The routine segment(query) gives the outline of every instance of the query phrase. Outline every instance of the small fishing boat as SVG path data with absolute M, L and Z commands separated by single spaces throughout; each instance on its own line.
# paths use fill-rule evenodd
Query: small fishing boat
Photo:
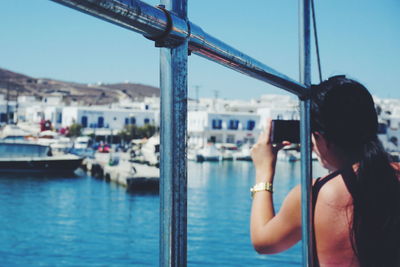
M 214 144 L 210 143 L 209 144 L 201 149 L 198 150 L 196 156 L 196 160 L 197 162 L 212 161 L 221 161 L 222 159 L 222 157 L 220 153 Z
M 81 165 L 83 158 L 72 154 L 56 155 L 52 154 L 50 146 L 31 142 L 17 141 L 19 142 L 12 142 L 2 141 L 0 144 L 0 172 L 44 172 L 69 173 L 73 172 Z
M 228 143 L 218 143 L 220 144 L 216 144 L 216 146 L 220 153 L 222 158 L 222 160 L 234 160 L 235 153 L 238 151 L 238 147 L 234 144 Z

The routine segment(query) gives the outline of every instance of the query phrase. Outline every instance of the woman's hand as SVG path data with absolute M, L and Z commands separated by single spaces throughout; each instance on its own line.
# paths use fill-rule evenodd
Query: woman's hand
M 251 152 L 251 156 L 256 169 L 256 183 L 263 182 L 272 182 L 275 170 L 277 155 L 278 151 L 285 146 L 292 144 L 286 140 L 280 144 L 273 145 L 271 142 L 271 119 L 268 119 L 265 129 L 260 135 L 257 142 L 253 147 Z

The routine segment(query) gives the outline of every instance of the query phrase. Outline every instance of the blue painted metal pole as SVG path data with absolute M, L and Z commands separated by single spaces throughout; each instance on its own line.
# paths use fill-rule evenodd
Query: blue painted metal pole
M 160 169 L 161 173 L 160 184 L 160 266 L 186 266 L 187 262 L 187 159 L 186 155 L 187 141 L 187 74 L 188 41 L 184 40 L 181 44 L 173 48 L 161 48 L 160 57 L 160 76 L 161 98 L 161 150 Z M 169 10 L 185 20 L 187 19 L 187 5 L 186 0 L 162 0 L 162 4 Z
M 301 135 L 301 197 L 302 219 L 302 236 L 303 248 L 302 246 L 303 262 L 303 266 L 312 266 L 313 262 L 313 254 L 312 221 L 311 196 L 312 182 L 311 141 L 310 118 L 310 113 L 311 101 L 307 98 L 302 98 L 300 101 L 300 107 L 301 125 L 300 123 Z M 309 88 L 311 84 L 311 65 L 310 42 L 310 0 L 299 0 L 299 20 L 300 60 L 300 82 L 306 86 L 310 90 Z

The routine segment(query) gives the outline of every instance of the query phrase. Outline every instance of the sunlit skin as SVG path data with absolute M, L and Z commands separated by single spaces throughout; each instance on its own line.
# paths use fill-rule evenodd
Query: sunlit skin
M 359 266 L 357 259 L 354 254 L 350 240 L 350 230 L 352 214 L 352 199 L 344 183 L 343 179 L 340 175 L 325 184 L 319 193 L 315 211 L 315 228 L 317 252 L 320 266 Z M 290 191 L 283 203 L 279 213 L 275 214 L 272 193 L 267 191 L 260 191 L 255 194 L 252 205 L 250 229 L 252 243 L 257 252 L 264 254 L 271 254 L 280 252 L 289 248 L 301 240 L 301 197 L 300 186 L 298 185 Z M 266 128 L 252 149 L 252 157 L 256 172 L 256 183 L 265 182 L 273 183 L 278 150 L 291 143 L 287 142 L 274 146 L 270 143 L 271 120 L 268 120 Z M 314 151 L 317 155 L 321 164 L 331 172 L 349 166 L 349 162 L 339 149 L 330 143 L 320 133 L 313 133 L 312 139 Z

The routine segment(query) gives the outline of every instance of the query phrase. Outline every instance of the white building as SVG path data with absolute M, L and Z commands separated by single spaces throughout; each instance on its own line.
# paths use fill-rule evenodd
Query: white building
M 392 109 L 390 114 L 391 115 L 387 114 L 387 131 L 386 135 L 387 139 L 387 144 L 385 147 L 385 141 L 384 144 L 385 148 L 389 151 L 395 151 L 399 152 L 400 150 L 400 105 Z
M 23 96 L 18 96 L 18 101 L 19 105 L 31 104 L 35 103 L 39 103 L 39 102 L 36 98 L 35 96 L 31 96 L 21 95 Z
M 37 105 L 27 106 L 23 108 L 23 110 L 19 111 L 24 115 L 21 115 L 24 121 L 32 123 L 40 123 L 40 122 L 44 117 L 44 107 L 40 104 Z
M 374 96 L 374 101 L 378 110 L 380 126 L 379 129 L 379 134 L 378 136 L 382 143 L 385 149 L 391 152 L 395 151 L 400 152 L 400 99 L 382 99 Z
M 120 99 L 119 103 L 111 105 L 114 107 L 131 109 L 148 110 L 159 110 L 160 108 L 160 98 L 155 96 L 151 97 L 144 97 L 143 101 L 139 102 L 134 102 L 129 98 L 124 98 Z
M 36 97 L 32 96 L 23 96 L 18 96 L 18 121 L 33 123 L 40 123 L 40 121 L 46 117 L 44 113 L 47 113 L 47 118 L 45 119 L 50 119 L 49 111 L 46 112 L 46 108 L 57 107 L 62 107 L 62 104 L 58 102 L 54 103 L 45 101 L 39 101 Z
M 148 124 L 155 125 L 159 125 L 158 112 L 150 110 L 141 110 L 108 108 L 103 106 L 83 107 L 76 106 L 72 107 L 64 107 L 62 113 L 62 121 L 61 126 L 66 127 L 74 123 L 81 124 L 83 128 L 104 128 L 112 130 L 120 130 L 124 128 L 124 126 L 130 124 L 140 126 Z
M 188 134 L 189 136 L 188 145 L 192 147 L 201 147 L 205 145 L 209 142 L 222 143 L 232 143 L 237 144 L 246 143 L 253 144 L 256 140 L 256 138 L 259 134 L 259 116 L 255 114 L 245 113 L 221 112 L 193 111 L 188 111 Z
M 14 101 L 7 101 L 4 96 L 5 95 L 0 95 L 0 125 L 5 124 L 8 122 L 13 122 L 15 119 L 15 113 L 14 115 L 16 108 L 16 102 Z M 8 116 L 7 114 L 8 111 Z
M 257 114 L 259 115 L 261 123 L 260 122 L 260 127 L 264 127 L 268 118 L 272 119 L 291 120 L 299 120 L 299 112 L 297 108 L 293 107 L 292 108 L 288 107 L 263 107 L 265 108 L 260 108 L 257 110 Z
M 62 95 L 54 95 L 50 96 L 47 96 L 42 99 L 42 103 L 49 105 L 63 105 L 62 100 L 63 102 L 63 98 Z
M 47 120 L 51 121 L 52 125 L 55 129 L 58 129 L 62 127 L 63 109 L 65 108 L 62 106 L 47 106 L 49 107 L 44 107 L 44 119 Z

